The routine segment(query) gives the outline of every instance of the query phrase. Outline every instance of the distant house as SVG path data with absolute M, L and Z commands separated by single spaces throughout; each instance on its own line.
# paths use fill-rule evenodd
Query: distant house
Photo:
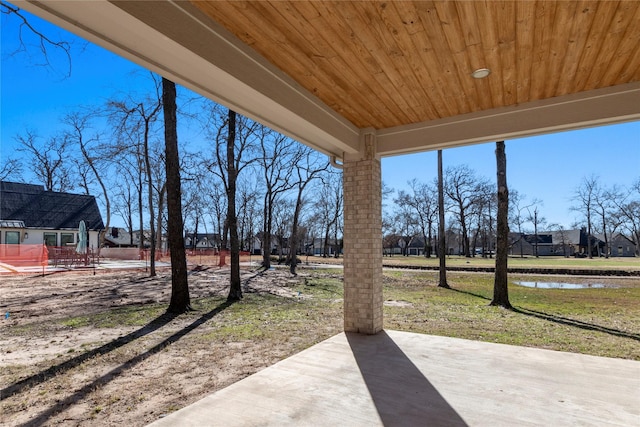
M 342 241 L 339 239 L 330 238 L 326 240 L 323 238 L 316 238 L 311 242 L 306 243 L 305 252 L 307 254 L 315 256 L 325 256 L 334 257 L 338 256 L 342 254 Z
M 388 256 L 398 255 L 402 255 L 406 246 L 406 240 L 409 240 L 411 238 L 404 238 L 397 234 L 389 234 L 383 237 L 383 255 Z
M 636 244 L 631 240 L 625 236 L 619 233 L 615 233 L 608 237 L 609 256 L 616 257 L 634 257 L 636 254 Z M 596 235 L 597 238 L 604 243 L 604 235 L 598 234 L 600 235 Z M 606 254 L 606 248 L 603 249 L 602 257 Z
M 221 238 L 219 234 L 215 233 L 199 233 L 195 234 L 188 234 L 185 238 L 185 247 L 188 249 L 203 249 L 201 250 L 220 249 L 221 247 Z
M 37 185 L 0 181 L 0 244 L 45 244 L 49 246 L 72 246 L 77 244 L 79 240 L 78 234 L 80 221 L 84 221 L 88 231 L 88 247 L 98 248 L 98 232 L 103 229 L 104 225 L 94 196 L 48 191 L 43 186 Z
M 516 233 L 509 233 L 510 248 L 511 248 L 510 254 L 515 256 L 520 255 L 532 255 L 545 256 L 556 255 L 556 247 L 553 239 L 553 235 L 549 233 L 528 234 Z
M 536 244 L 538 256 L 588 256 L 589 238 L 591 242 L 592 256 L 605 256 L 606 249 L 603 235 L 589 235 L 583 227 L 582 229 L 562 230 L 550 232 L 541 232 L 537 234 L 509 233 L 510 255 L 515 256 L 523 255 L 532 256 L 536 254 Z M 632 241 L 619 233 L 609 237 L 610 256 L 619 257 L 635 256 L 636 246 Z
M 139 239 L 134 237 L 131 233 L 129 233 L 126 229 L 117 227 L 109 227 L 106 231 L 104 238 L 104 247 L 137 247 L 138 245 Z

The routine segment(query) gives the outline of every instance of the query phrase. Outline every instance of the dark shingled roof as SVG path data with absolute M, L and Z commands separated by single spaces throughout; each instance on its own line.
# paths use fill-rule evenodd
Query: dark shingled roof
M 10 182 L 0 181 L 0 220 L 20 220 L 24 222 L 26 227 L 33 228 L 56 229 L 77 229 L 81 220 L 85 220 L 88 230 L 99 230 L 105 228 L 94 196 L 45 191 L 43 186 Z

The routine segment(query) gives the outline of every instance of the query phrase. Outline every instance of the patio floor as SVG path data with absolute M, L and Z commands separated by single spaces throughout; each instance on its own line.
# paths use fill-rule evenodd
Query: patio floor
M 464 426 L 640 426 L 640 362 L 394 331 L 385 331 L 373 336 L 341 333 L 186 407 L 154 422 L 153 426 Z

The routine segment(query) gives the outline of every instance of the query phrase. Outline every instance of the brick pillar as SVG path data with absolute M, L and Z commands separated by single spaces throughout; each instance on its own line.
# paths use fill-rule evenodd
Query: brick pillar
M 372 131 L 362 135 L 362 152 L 355 156 L 345 157 L 343 164 L 344 214 L 344 329 L 348 332 L 357 332 L 365 334 L 374 334 L 380 332 L 383 328 L 382 261 L 381 167 L 380 160 L 376 158 L 375 135 Z

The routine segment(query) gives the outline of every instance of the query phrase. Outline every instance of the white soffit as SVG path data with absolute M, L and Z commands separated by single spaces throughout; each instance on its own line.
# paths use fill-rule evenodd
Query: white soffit
M 513 107 L 508 107 L 399 127 L 385 129 L 377 132 L 378 156 L 386 156 L 420 152 L 470 144 L 491 142 L 597 126 L 640 120 L 640 81 L 622 85 L 532 102 Z

